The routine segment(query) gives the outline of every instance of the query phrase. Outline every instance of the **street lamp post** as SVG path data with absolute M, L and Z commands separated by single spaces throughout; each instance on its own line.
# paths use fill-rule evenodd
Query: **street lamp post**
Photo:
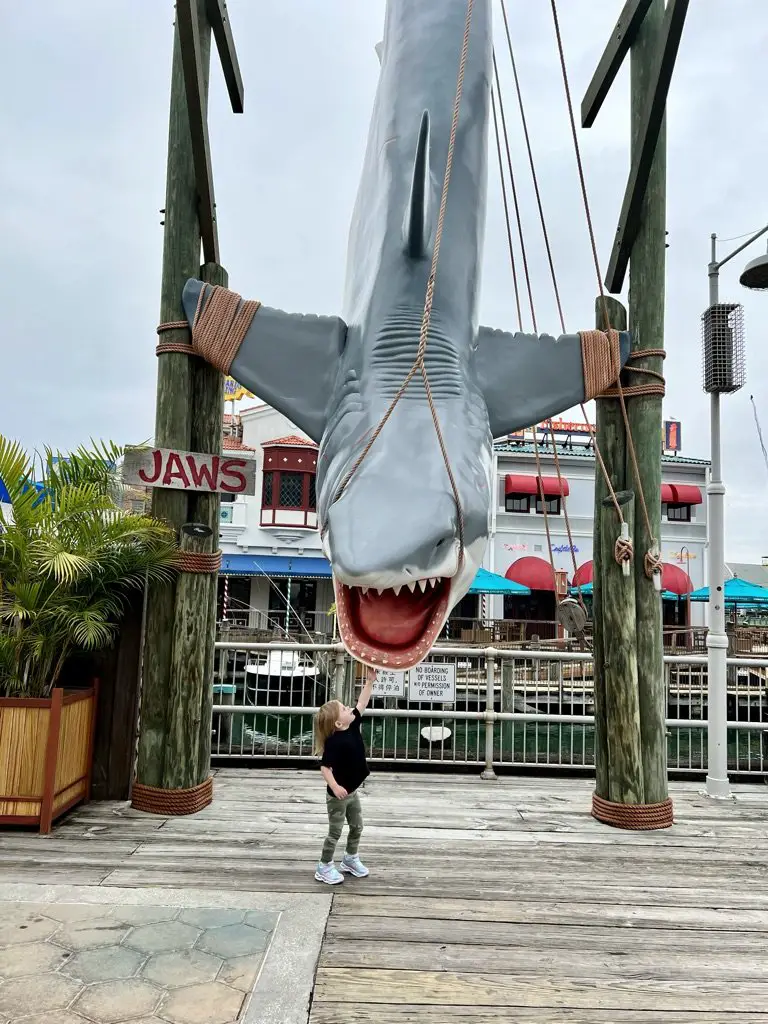
M 725 575 L 724 502 L 725 489 L 722 478 L 721 452 L 720 395 L 738 390 L 744 383 L 741 328 L 741 308 L 733 304 L 721 304 L 719 298 L 719 271 L 724 265 L 768 231 L 768 224 L 720 261 L 717 260 L 717 235 L 711 235 L 711 260 L 708 267 L 710 307 L 703 316 L 704 332 L 704 386 L 711 399 L 711 469 L 708 487 L 709 575 L 709 603 L 707 643 L 708 657 L 708 768 L 705 792 L 711 797 L 723 799 L 731 797 L 727 764 L 727 655 L 728 641 L 725 629 L 724 579 Z M 740 283 L 749 289 L 768 290 L 768 253 L 750 262 L 740 277 Z

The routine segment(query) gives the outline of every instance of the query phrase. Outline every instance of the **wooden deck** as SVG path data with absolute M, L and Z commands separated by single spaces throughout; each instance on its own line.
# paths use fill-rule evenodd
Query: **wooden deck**
M 349 880 L 336 889 L 316 978 L 310 1024 L 508 1024 L 589 1024 L 593 1022 L 669 1024 L 768 1024 L 768 790 L 762 785 L 736 787 L 737 800 L 723 804 L 707 801 L 696 784 L 673 786 L 678 825 L 663 833 L 625 833 L 603 827 L 588 816 L 590 782 L 518 778 L 485 783 L 477 777 L 373 774 L 364 797 L 365 830 L 361 851 L 372 872 L 368 880 Z M 38 882 L 131 887 L 160 886 L 301 892 L 318 890 L 312 874 L 325 823 L 323 785 L 313 771 L 218 771 L 215 804 L 197 817 L 166 820 L 140 815 L 119 804 L 93 804 L 74 812 L 47 837 L 0 832 L 1 882 Z

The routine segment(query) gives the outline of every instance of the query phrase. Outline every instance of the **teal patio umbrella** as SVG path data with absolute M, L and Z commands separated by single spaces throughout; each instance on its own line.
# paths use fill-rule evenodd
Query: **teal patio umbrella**
M 529 588 L 485 569 L 480 567 L 469 590 L 469 594 L 502 594 L 520 596 L 528 596 L 531 592 Z
M 748 605 L 764 607 L 768 607 L 768 588 L 750 582 L 735 576 L 726 581 L 724 587 L 724 600 L 726 606 L 743 606 Z M 702 602 L 709 602 L 709 587 L 703 587 L 690 594 L 691 601 Z

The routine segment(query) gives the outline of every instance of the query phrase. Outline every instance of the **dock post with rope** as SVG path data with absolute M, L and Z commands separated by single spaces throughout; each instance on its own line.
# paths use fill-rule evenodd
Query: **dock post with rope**
M 607 823 L 630 829 L 663 828 L 673 824 L 673 808 L 668 793 L 661 593 L 660 511 L 664 337 L 666 180 L 666 101 L 688 7 L 688 0 L 628 0 L 582 103 L 582 126 L 591 126 L 627 52 L 631 63 L 631 167 L 605 287 L 616 294 L 622 290 L 628 264 L 630 269 L 629 324 L 633 339 L 628 369 L 598 404 L 597 448 L 608 454 L 612 488 L 634 486 L 642 514 L 635 517 L 631 532 L 623 526 L 623 553 L 630 569 L 623 580 L 606 563 L 606 520 L 595 517 L 595 627 L 596 789 L 592 804 L 595 817 Z M 637 737 L 631 715 L 624 723 L 610 722 L 609 674 L 613 671 L 605 633 L 617 625 L 609 622 L 608 601 L 615 610 L 615 599 L 599 589 L 610 587 L 611 571 L 618 582 L 633 588 L 637 704 L 642 772 L 636 788 L 617 799 L 611 754 L 612 742 L 632 748 Z M 605 293 L 601 279 L 597 320 L 606 331 L 621 309 Z M 627 730 L 621 737 L 610 736 L 611 728 Z M 603 505 L 597 484 L 596 507 Z M 621 459 L 623 422 L 624 453 Z
M 595 742 L 596 795 L 602 799 L 609 800 L 610 780 L 607 709 L 608 699 L 605 681 L 603 644 L 604 628 L 603 606 L 615 600 L 609 580 L 609 590 L 604 592 L 601 544 L 602 522 L 605 516 L 603 502 L 609 498 L 611 487 L 620 492 L 625 489 L 626 431 L 618 402 L 612 399 L 599 397 L 596 401 L 596 436 L 605 471 L 595 474 L 593 532 L 593 598 L 592 607 L 593 629 L 593 690 L 595 725 Z M 619 301 L 609 295 L 596 298 L 596 329 L 627 330 L 627 310 Z M 618 520 L 614 515 L 611 521 L 611 540 L 615 543 Z M 625 587 L 625 579 L 621 577 L 616 581 L 619 587 Z M 615 561 L 612 551 L 609 560 Z
M 227 286 L 227 272 L 220 266 L 215 204 L 207 125 L 207 105 L 211 42 L 215 40 L 233 111 L 243 112 L 243 90 L 225 0 L 177 0 L 171 82 L 163 256 L 155 432 L 156 447 L 220 456 L 224 394 L 222 373 L 193 355 L 190 333 L 182 304 L 182 289 L 187 278 L 199 276 L 209 284 Z M 191 814 L 211 802 L 210 751 L 216 596 L 219 565 L 219 493 L 155 487 L 152 500 L 152 514 L 168 523 L 179 538 L 178 582 L 150 587 L 147 595 L 137 767 L 131 798 L 136 809 L 167 815 Z

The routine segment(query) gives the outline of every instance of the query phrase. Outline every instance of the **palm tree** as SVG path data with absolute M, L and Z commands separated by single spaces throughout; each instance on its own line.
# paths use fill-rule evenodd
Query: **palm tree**
M 160 521 L 121 510 L 115 497 L 116 469 L 122 450 L 113 444 L 91 444 L 64 458 L 49 449 L 31 459 L 18 444 L 0 435 L 0 477 L 10 498 L 11 512 L 5 516 L 0 508 L 0 696 L 45 697 L 57 683 L 66 662 L 75 652 L 100 650 L 113 644 L 130 592 L 142 590 L 147 581 L 171 580 L 177 551 L 172 532 Z

